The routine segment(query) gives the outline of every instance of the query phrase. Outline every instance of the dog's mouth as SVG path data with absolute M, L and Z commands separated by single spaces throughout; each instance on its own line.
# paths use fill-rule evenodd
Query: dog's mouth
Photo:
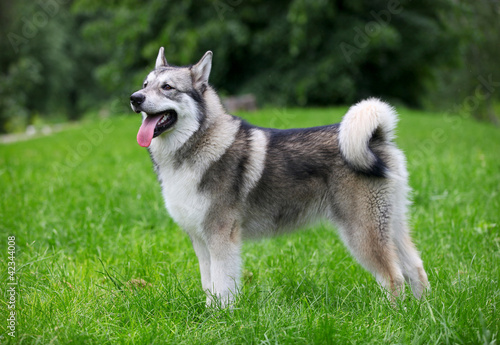
M 177 119 L 177 113 L 173 110 L 167 110 L 160 113 L 152 114 L 148 114 L 144 120 L 138 132 L 137 137 L 137 141 L 141 147 L 149 147 L 151 143 L 152 139 L 160 135 L 172 127 L 176 123 Z

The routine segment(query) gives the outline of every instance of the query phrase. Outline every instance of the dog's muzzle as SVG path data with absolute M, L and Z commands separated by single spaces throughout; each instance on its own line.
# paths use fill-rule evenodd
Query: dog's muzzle
M 132 109 L 137 113 L 140 113 L 140 109 L 139 108 L 141 104 L 145 101 L 145 97 L 142 93 L 138 92 L 134 92 L 130 97 L 130 101 Z

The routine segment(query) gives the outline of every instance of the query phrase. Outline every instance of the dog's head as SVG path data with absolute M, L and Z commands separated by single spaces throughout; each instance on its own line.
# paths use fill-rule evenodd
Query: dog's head
M 130 98 L 130 104 L 134 111 L 143 115 L 143 122 L 136 137 L 139 145 L 146 147 L 150 146 L 152 139 L 163 134 L 167 135 L 176 129 L 186 132 L 198 128 L 203 109 L 203 94 L 208 87 L 208 80 L 211 68 L 212 58 L 212 52 L 208 50 L 197 64 L 186 67 L 170 66 L 165 59 L 163 46 L 161 47 L 156 61 L 155 69 L 148 75 L 144 81 L 142 89 L 132 94 Z

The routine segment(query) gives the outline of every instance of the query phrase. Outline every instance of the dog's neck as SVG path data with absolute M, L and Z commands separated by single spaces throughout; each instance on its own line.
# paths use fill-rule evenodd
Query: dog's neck
M 214 89 L 209 85 L 208 85 L 202 96 L 202 98 L 204 103 L 204 107 L 203 111 L 206 112 L 202 115 L 205 116 L 206 126 L 202 126 L 202 129 L 210 127 L 219 117 L 224 115 L 228 115 L 224 107 L 223 106 L 220 98 Z
M 221 101 L 215 90 L 209 85 L 202 95 L 203 103 L 200 107 L 201 114 L 199 119 L 188 126 L 174 128 L 172 132 L 153 141 L 149 149 L 151 155 L 156 164 L 161 165 L 165 164 L 179 167 L 185 163 L 202 167 L 206 167 L 211 163 L 217 160 L 233 142 L 240 125 L 240 121 L 227 113 L 223 106 Z

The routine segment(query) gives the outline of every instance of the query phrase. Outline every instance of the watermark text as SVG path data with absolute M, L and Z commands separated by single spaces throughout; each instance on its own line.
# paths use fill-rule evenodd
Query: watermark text
M 17 289 L 16 265 L 15 258 L 16 249 L 15 242 L 15 236 L 9 236 L 7 246 L 7 261 L 8 265 L 7 286 L 7 304 L 8 312 L 7 325 L 8 335 L 12 337 L 16 337 L 16 313 Z

